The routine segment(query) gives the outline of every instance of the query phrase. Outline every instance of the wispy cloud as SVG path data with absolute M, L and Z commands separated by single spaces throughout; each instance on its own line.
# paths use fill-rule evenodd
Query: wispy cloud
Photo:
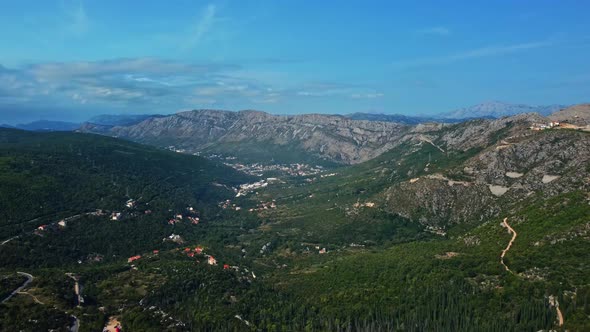
M 6 68 L 0 65 L 0 105 L 17 102 L 23 103 L 30 102 L 32 106 L 50 104 L 56 107 L 67 105 L 81 105 L 125 109 L 132 107 L 167 109 L 175 109 L 179 107 L 198 107 L 203 104 L 220 107 L 229 102 L 238 105 L 249 105 L 273 103 L 282 98 L 282 91 L 265 82 L 254 79 L 242 78 L 237 75 L 241 67 L 237 65 L 212 63 L 199 64 L 150 58 L 126 58 L 100 61 L 38 63 L 15 69 Z
M 90 25 L 90 20 L 87 14 L 84 6 L 81 1 L 71 5 L 63 4 L 63 8 L 65 16 L 65 30 L 70 34 L 77 35 L 81 35 L 85 34 L 88 30 Z
M 384 95 L 383 93 L 375 92 L 371 93 L 355 93 L 351 95 L 351 98 L 360 99 L 373 99 L 383 97 Z
M 373 99 L 383 97 L 383 93 L 376 91 L 370 87 L 355 84 L 335 83 L 312 83 L 303 85 L 300 89 L 294 92 L 295 95 L 305 97 L 343 97 L 357 99 Z
M 547 41 L 542 41 L 540 42 L 531 42 L 518 44 L 489 46 L 469 50 L 447 55 L 440 56 L 419 58 L 408 60 L 394 61 L 392 65 L 399 68 L 418 67 L 424 66 L 443 65 L 448 64 L 463 60 L 488 57 L 500 56 L 541 48 L 552 46 L 554 43 Z
M 212 63 L 194 63 L 153 58 L 123 58 L 99 61 L 57 62 L 36 63 L 17 68 L 7 68 L 0 65 L 0 108 L 17 103 L 24 107 L 36 107 L 40 105 L 51 105 L 55 108 L 79 109 L 81 113 L 98 109 L 116 110 L 121 111 L 135 110 L 164 112 L 181 108 L 198 108 L 202 107 L 229 108 L 265 107 L 272 104 L 306 101 L 316 98 L 347 98 L 356 102 L 383 97 L 382 93 L 370 86 L 340 82 L 291 82 L 286 85 L 284 81 L 279 82 L 271 75 L 252 75 L 240 65 Z M 0 113 L 0 124 L 3 117 Z
M 216 17 L 217 8 L 214 4 L 207 5 L 199 16 L 196 23 L 190 30 L 188 38 L 185 41 L 181 48 L 184 50 L 188 50 L 193 48 L 198 45 L 210 30 L 214 24 Z
M 431 27 L 423 29 L 417 30 L 417 33 L 423 35 L 447 36 L 451 34 L 451 30 L 449 28 L 442 26 L 438 26 L 434 27 Z

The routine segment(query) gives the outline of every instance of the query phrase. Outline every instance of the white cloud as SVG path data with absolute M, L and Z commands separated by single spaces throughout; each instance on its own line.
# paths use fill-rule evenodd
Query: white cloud
M 163 111 L 180 108 L 219 107 L 242 107 L 246 105 L 267 105 L 311 98 L 360 98 L 369 99 L 378 98 L 383 95 L 370 86 L 332 82 L 321 82 L 293 83 L 286 87 L 265 76 L 255 77 L 244 75 L 240 66 L 228 64 L 200 64 L 151 58 L 127 58 L 96 61 L 54 62 L 32 64 L 19 68 L 10 68 L 0 67 L 0 107 L 16 102 L 28 106 L 51 105 L 55 107 L 80 107 L 80 113 L 96 109 L 111 109 L 126 110 L 132 108 Z

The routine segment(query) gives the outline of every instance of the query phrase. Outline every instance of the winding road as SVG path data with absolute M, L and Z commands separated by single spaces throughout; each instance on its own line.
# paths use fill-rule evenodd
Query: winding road
M 513 274 L 515 273 L 504 263 L 504 256 L 510 249 L 517 236 L 517 232 L 508 224 L 508 218 L 504 218 L 502 224 L 504 226 L 508 229 L 511 234 L 512 232 L 512 237 L 505 249 L 502 252 L 500 256 L 500 263 L 504 266 L 505 270 Z M 563 312 L 560 310 L 559 303 L 556 297 L 550 295 L 549 302 L 551 306 L 555 307 L 557 314 L 558 326 L 563 326 L 564 322 Z
M 0 245 L 1 246 L 2 246 L 11 241 L 19 237 L 20 236 L 14 236 L 10 238 L 1 242 Z
M 505 270 L 513 274 L 515 273 L 504 263 L 504 257 L 505 255 L 510 249 L 517 236 L 517 232 L 508 224 L 508 218 L 504 218 L 503 222 L 502 223 L 509 231 L 509 232 L 513 234 L 511 239 L 506 247 L 502 252 L 500 256 L 500 261 L 503 266 L 504 266 Z
M 22 285 L 15 290 L 13 292 L 0 302 L 1 303 L 3 303 L 7 301 L 11 298 L 16 294 L 20 293 L 22 289 L 23 289 L 28 286 L 28 284 L 32 282 L 34 278 L 32 275 L 24 272 L 18 272 L 16 273 L 22 276 L 25 276 L 27 279 Z
M 549 304 L 553 307 L 555 307 L 557 314 L 558 326 L 563 326 L 564 322 L 564 318 L 561 310 L 560 309 L 558 300 L 556 296 L 551 295 L 550 297 L 549 295 Z

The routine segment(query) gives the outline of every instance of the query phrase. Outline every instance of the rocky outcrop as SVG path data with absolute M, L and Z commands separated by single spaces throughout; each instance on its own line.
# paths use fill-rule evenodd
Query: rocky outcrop
M 445 179 L 429 178 L 422 178 L 417 181 L 402 182 L 388 189 L 384 195 L 388 210 L 428 226 L 443 226 L 450 223 L 459 223 L 473 221 L 483 221 L 492 216 L 496 215 L 500 210 L 500 206 L 486 185 L 467 185 L 451 183 Z
M 343 164 L 355 164 L 371 159 L 394 147 L 401 136 L 409 130 L 408 126 L 395 123 L 354 120 L 340 116 L 312 114 L 289 116 L 279 116 L 257 111 L 247 111 L 235 112 L 211 110 L 201 110 L 180 113 L 165 117 L 150 118 L 132 126 L 117 126 L 108 128 L 86 124 L 79 131 L 100 133 L 153 145 L 164 146 L 174 145 L 175 147 L 197 152 L 204 149 L 216 151 L 216 146 L 231 143 L 262 143 L 291 148 L 297 148 L 313 155 Z
M 562 110 L 554 113 L 549 116 L 550 120 L 561 122 L 567 122 L 579 126 L 590 126 L 590 104 L 580 104 Z
M 397 184 L 389 188 L 383 193 L 384 203 L 388 210 L 429 226 L 444 227 L 450 224 L 486 220 L 492 217 L 499 217 L 499 213 L 506 210 L 535 195 L 546 198 L 577 190 L 590 191 L 590 134 L 584 132 L 562 130 L 532 131 L 518 127 L 508 127 L 506 136 L 455 167 L 445 170 L 444 174 L 429 174 Z M 464 131 L 470 131 L 482 126 L 477 124 L 472 128 L 468 128 Z M 463 146 L 458 139 L 454 146 Z M 490 122 L 485 126 L 496 126 Z M 474 137 L 474 141 L 479 141 L 479 137 Z
M 547 123 L 551 120 L 536 113 L 520 114 L 499 119 L 479 119 L 456 124 L 434 123 L 423 123 L 413 126 L 390 122 L 355 120 L 343 116 L 331 115 L 310 114 L 287 116 L 279 116 L 257 111 L 244 111 L 236 112 L 213 110 L 196 110 L 165 116 L 152 117 L 135 124 L 123 126 L 111 126 L 84 124 L 78 131 L 103 134 L 163 147 L 171 146 L 191 152 L 206 151 L 216 153 L 237 153 L 248 154 L 252 149 L 302 153 L 317 158 L 341 164 L 357 164 L 376 157 L 389 150 L 403 143 L 410 142 L 431 144 L 441 151 L 465 151 L 473 149 L 483 149 L 505 138 L 520 137 L 533 134 L 528 128 L 533 124 Z M 555 113 L 552 118 L 586 121 L 589 105 L 580 105 Z M 508 147 L 507 143 L 498 148 Z

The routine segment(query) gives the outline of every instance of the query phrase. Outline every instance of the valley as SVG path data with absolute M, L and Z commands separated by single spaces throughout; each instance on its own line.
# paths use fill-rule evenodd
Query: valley
M 590 74 L 590 1 L 228 1 L 2 0 L 0 15 L 0 37 L 4 41 L 0 58 L 0 332 L 565 332 L 590 331 Z
M 402 125 L 316 116 L 280 117 L 251 112 L 230 114 L 206 110 L 142 120 L 131 125 L 102 128 L 101 135 L 85 133 L 34 133 L 0 128 L 0 214 L 2 294 L 10 294 L 21 285 L 27 289 L 1 303 L 0 329 L 99 331 L 120 323 L 126 331 L 189 331 L 194 330 L 295 331 L 470 330 L 491 331 L 586 330 L 588 326 L 590 287 L 589 253 L 590 219 L 590 136 L 586 131 L 568 128 L 531 129 L 532 125 L 551 121 L 537 114 L 523 114 L 497 119 L 481 119 L 453 124 Z M 571 119 L 564 110 L 556 117 L 583 127 L 579 106 Z M 24 282 L 19 270 L 36 276 Z M 98 131 L 96 126 L 85 125 L 81 131 Z

